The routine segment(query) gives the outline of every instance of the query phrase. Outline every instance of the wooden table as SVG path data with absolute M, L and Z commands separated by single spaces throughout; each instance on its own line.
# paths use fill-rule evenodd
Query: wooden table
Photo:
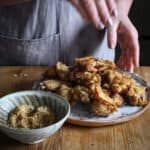
M 146 112 L 136 119 L 127 123 L 120 124 L 106 127 L 95 128 L 91 128 L 75 126 L 69 124 L 65 124 L 59 131 L 52 136 L 48 138 L 43 142 L 35 145 L 28 145 L 22 144 L 11 139 L 0 133 L 0 150 L 150 150 L 150 107 Z M 47 67 L 0 67 L 0 96 L 16 91 L 23 90 L 31 89 L 34 82 L 41 77 L 46 68 Z M 140 67 L 136 72 L 142 76 L 146 81 L 150 82 L 150 67 Z

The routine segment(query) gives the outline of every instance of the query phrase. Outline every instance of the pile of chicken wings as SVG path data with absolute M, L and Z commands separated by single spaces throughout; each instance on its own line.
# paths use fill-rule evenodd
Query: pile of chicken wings
M 57 61 L 56 65 L 50 67 L 46 72 L 44 76 L 48 79 L 40 83 L 41 90 L 44 90 L 54 92 L 60 95 L 69 102 L 71 106 L 76 105 L 78 101 L 79 101 L 90 106 L 90 112 L 98 116 L 104 116 L 104 117 L 108 116 L 112 113 L 117 111 L 118 107 L 120 107 L 126 104 L 132 105 L 143 106 L 148 103 L 147 96 L 146 87 L 139 84 L 125 72 L 120 71 L 116 69 L 116 65 L 112 62 L 107 60 L 100 59 L 89 56 L 90 57 L 76 58 L 75 61 L 75 65 L 69 67 L 62 63 Z

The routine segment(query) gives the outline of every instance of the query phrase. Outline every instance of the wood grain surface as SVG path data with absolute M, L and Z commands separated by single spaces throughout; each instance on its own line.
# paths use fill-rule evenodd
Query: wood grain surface
M 75 126 L 66 123 L 59 131 L 52 136 L 48 138 L 43 142 L 38 144 L 32 145 L 28 145 L 22 144 L 11 139 L 0 133 L 0 150 L 150 150 L 150 107 L 141 116 L 129 122 L 121 124 L 104 127 L 94 128 Z M 0 96 L 3 96 L 9 93 L 22 90 L 30 90 L 36 80 L 39 79 L 47 68 L 48 67 L 0 67 Z M 150 82 L 150 67 L 141 67 L 135 71 L 147 81 Z

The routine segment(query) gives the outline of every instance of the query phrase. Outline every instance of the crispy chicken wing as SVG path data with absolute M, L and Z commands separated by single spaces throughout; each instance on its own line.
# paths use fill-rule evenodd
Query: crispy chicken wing
M 40 85 L 43 90 L 56 91 L 56 89 L 58 89 L 63 82 L 58 80 L 50 79 L 52 80 L 47 80 L 40 83 Z
M 145 105 L 148 103 L 146 91 L 146 88 L 140 85 L 135 85 L 137 86 L 133 85 L 128 89 L 130 90 L 127 90 L 126 95 L 129 99 L 129 103 L 132 105 L 144 106 Z
M 73 89 L 68 82 L 60 81 L 61 80 L 56 80 L 52 79 L 54 80 L 47 80 L 40 83 L 41 88 L 44 90 L 51 91 L 56 93 L 60 95 L 61 96 L 71 104 L 71 106 L 75 105 L 76 103 L 79 99 L 75 98 L 77 99 L 73 99 L 74 91 Z
M 101 101 L 93 100 L 91 103 L 91 112 L 98 116 L 102 116 L 106 117 L 110 115 L 111 113 L 116 111 L 117 110 L 117 106 L 121 106 L 123 103 L 123 97 L 122 99 L 121 95 L 117 94 L 112 95 L 112 97 L 110 97 L 110 93 L 105 91 L 103 91 L 103 94 L 102 92 L 100 97 L 103 99 Z
M 146 95 L 146 88 L 140 85 L 137 85 L 136 81 L 128 75 L 129 74 L 124 73 L 114 70 L 106 70 L 103 77 L 105 79 L 103 85 L 104 88 L 111 90 L 115 93 L 117 94 L 121 94 L 126 95 L 126 96 L 129 100 L 129 103 L 132 105 L 137 105 L 142 106 L 147 104 L 148 102 Z M 119 97 L 115 100 L 119 99 L 121 100 L 122 98 L 118 95 L 116 96 Z
M 73 100 L 77 101 L 80 100 L 81 102 L 86 104 L 90 102 L 91 97 L 89 96 L 91 96 L 88 88 L 87 88 L 83 86 L 78 85 L 74 87 L 73 90 L 72 96 Z
M 69 70 L 68 66 L 67 66 L 64 64 L 60 62 L 57 62 L 56 67 L 56 71 L 57 77 L 61 80 L 67 81 L 68 79 Z
M 70 101 L 71 96 L 71 92 L 72 88 L 64 84 L 59 85 L 61 86 L 56 90 L 56 93 L 60 95 L 66 99 L 68 101 Z
M 60 62 L 57 62 L 56 65 L 49 67 L 49 68 L 44 75 L 45 77 L 52 78 L 57 78 L 61 80 L 67 81 L 69 72 L 69 70 L 68 66 L 67 66 L 64 64 Z
M 114 102 L 118 107 L 123 106 L 124 102 L 124 99 L 120 94 L 116 93 L 112 95 L 112 98 Z
M 124 99 L 121 95 L 117 93 L 113 93 L 112 91 L 105 89 L 103 89 L 103 91 L 106 95 L 110 96 L 114 103 L 119 107 L 123 105 L 124 103 Z
M 101 77 L 96 73 L 93 73 L 85 71 L 86 72 L 75 70 L 71 70 L 70 72 L 69 79 L 71 82 L 75 82 L 75 83 L 84 85 L 85 86 L 90 86 L 91 84 L 98 83 L 100 86 L 101 81 Z
M 76 92 L 75 94 L 74 90 L 75 89 L 70 86 L 63 84 L 62 84 L 59 89 L 57 89 L 56 93 L 60 95 L 69 102 L 71 106 L 74 106 L 80 99 L 80 97 L 78 96 L 75 97 Z
M 90 108 L 91 112 L 97 116 L 101 116 L 105 117 L 109 116 L 112 112 L 111 111 L 107 106 L 106 108 L 106 105 L 101 104 L 99 101 L 95 100 L 91 102 Z
M 95 58 L 91 56 L 87 57 L 79 58 L 77 58 L 75 60 L 76 65 L 83 69 L 84 70 L 91 72 L 101 72 L 108 69 L 114 69 L 116 67 L 114 63 L 110 61 L 101 59 Z
M 110 89 L 115 93 L 121 93 L 126 92 L 126 91 L 134 82 L 126 73 L 122 73 L 116 70 L 106 70 L 104 74 L 103 75 L 104 80 L 103 83 L 103 87 Z

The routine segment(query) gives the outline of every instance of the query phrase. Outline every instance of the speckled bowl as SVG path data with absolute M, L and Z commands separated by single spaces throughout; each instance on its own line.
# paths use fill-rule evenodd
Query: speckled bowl
M 18 92 L 5 96 L 0 99 L 0 128 L 1 132 L 2 132 L 8 136 L 20 142 L 28 144 L 32 144 L 37 143 L 42 141 L 46 138 L 55 133 L 63 124 L 68 117 L 70 113 L 70 105 L 61 97 L 55 94 L 49 92 L 39 91 L 21 91 L 23 92 Z M 10 128 L 7 124 L 8 115 L 13 109 L 22 104 L 32 105 L 37 106 L 46 105 L 51 107 L 56 114 L 56 119 L 55 123 L 45 127 L 36 129 L 18 129 Z

